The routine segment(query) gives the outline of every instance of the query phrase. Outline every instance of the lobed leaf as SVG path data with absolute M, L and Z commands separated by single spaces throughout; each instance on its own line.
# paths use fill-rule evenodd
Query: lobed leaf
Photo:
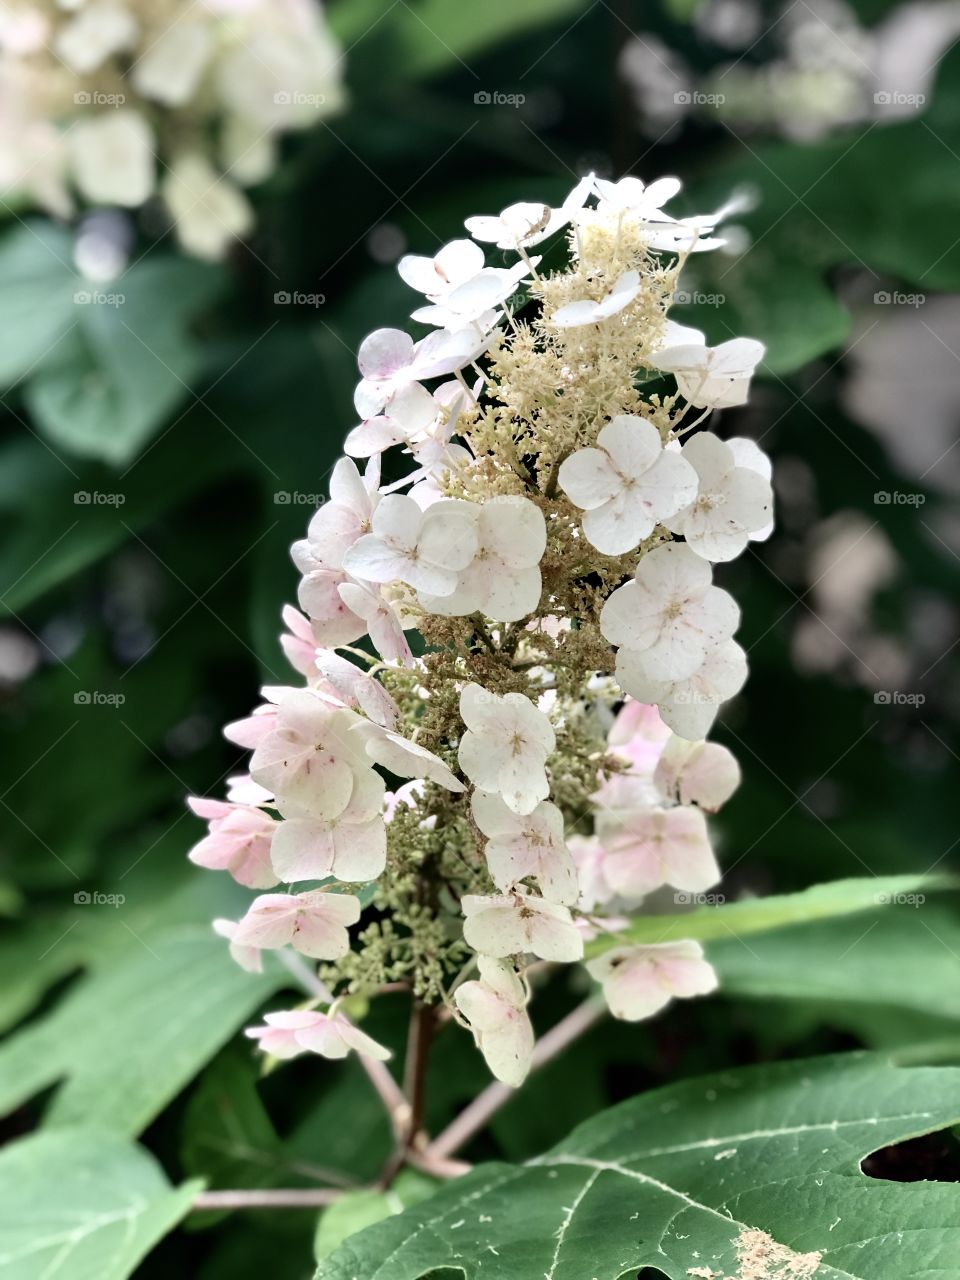
M 752 1067 L 654 1090 L 589 1120 L 547 1154 L 522 1166 L 486 1165 L 457 1181 L 425 1204 L 356 1234 L 320 1265 L 315 1280 L 418 1280 L 439 1267 L 473 1280 L 616 1280 L 649 1266 L 673 1280 L 694 1276 L 721 1280 L 907 1280 L 960 1278 L 960 1192 L 954 1184 L 891 1184 L 866 1178 L 858 1166 L 867 1153 L 957 1122 L 960 1117 L 960 1069 L 899 1068 L 877 1055 L 857 1054 Z

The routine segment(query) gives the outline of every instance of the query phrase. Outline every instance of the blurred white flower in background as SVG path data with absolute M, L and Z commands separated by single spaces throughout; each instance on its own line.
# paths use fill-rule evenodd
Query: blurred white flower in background
M 769 20 L 752 0 L 710 0 L 698 9 L 694 26 L 701 38 L 733 54 L 733 59 L 700 73 L 655 35 L 637 34 L 623 47 L 618 68 L 633 97 L 642 128 L 654 138 L 686 116 L 717 116 L 739 129 L 772 131 L 797 141 L 814 141 L 844 126 L 870 120 L 889 124 L 925 109 L 939 61 L 960 32 L 960 5 L 954 0 L 922 0 L 897 7 L 872 27 L 863 26 L 857 13 L 842 0 L 813 0 L 785 4 Z
M 59 217 L 71 217 L 79 206 L 137 208 L 159 194 L 184 249 L 201 258 L 218 260 L 253 227 L 253 210 L 242 189 L 264 180 L 275 167 L 277 138 L 287 131 L 305 129 L 343 105 L 340 49 L 313 0 L 81 0 L 68 4 L 45 0 L 9 0 L 0 14 L 0 198 L 22 205 L 36 204 Z

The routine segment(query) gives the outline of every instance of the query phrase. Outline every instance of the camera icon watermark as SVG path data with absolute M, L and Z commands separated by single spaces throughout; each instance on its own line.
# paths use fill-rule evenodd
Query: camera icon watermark
M 126 898 L 123 894 L 104 893 L 100 891 L 79 890 L 73 894 L 74 905 L 110 906 L 117 908 L 125 904 Z
M 274 293 L 273 300 L 275 305 L 292 306 L 306 306 L 316 308 L 324 305 L 327 297 L 321 293 L 310 293 L 297 290 L 291 291 L 282 290 Z
M 126 95 L 118 92 L 110 93 L 95 90 L 91 91 L 85 90 L 79 90 L 73 94 L 73 102 L 75 106 L 86 106 L 119 108 L 126 103 Z
M 73 703 L 78 706 L 106 706 L 118 708 L 125 704 L 126 696 L 120 693 L 104 693 L 96 690 L 92 691 L 83 690 L 73 693 Z
M 693 688 L 675 690 L 672 700 L 679 705 L 706 706 L 718 706 L 721 700 L 717 694 L 709 694 Z
M 926 95 L 922 93 L 908 93 L 894 90 L 874 92 L 873 99 L 874 104 L 878 106 L 887 106 L 916 108 L 924 106 L 927 100 Z
M 924 705 L 927 697 L 922 693 L 917 693 L 894 690 L 877 690 L 873 696 L 874 704 L 880 706 L 904 706 L 919 707 Z
M 919 507 L 926 503 L 926 495 L 919 492 L 893 491 L 876 491 L 873 496 L 874 505 L 914 506 Z
M 97 305 L 117 307 L 124 305 L 126 300 L 124 294 L 115 292 L 106 292 L 98 290 L 77 290 L 73 296 L 74 305 Z
M 74 491 L 73 499 L 74 505 L 95 506 L 110 506 L 119 507 L 124 505 L 127 497 L 121 493 L 115 492 L 87 491 Z
M 301 492 L 303 491 L 275 491 L 273 495 L 274 505 L 319 507 L 325 502 L 324 494 Z
M 326 104 L 327 100 L 326 95 L 318 93 L 307 93 L 299 91 L 281 90 L 274 93 L 273 98 L 274 105 L 283 106 L 319 108 Z
M 723 306 L 726 301 L 726 295 L 722 293 L 709 293 L 698 290 L 689 290 L 679 289 L 674 292 L 673 301 L 678 305 L 691 305 L 717 307 Z
M 685 106 L 710 107 L 718 107 L 724 105 L 726 101 L 726 95 L 719 93 L 706 93 L 696 90 L 690 91 L 678 91 L 673 94 L 673 101 L 676 105 Z
M 486 105 L 520 107 L 526 102 L 526 95 L 522 93 L 484 90 L 474 92 L 473 99 L 474 105 Z
M 922 293 L 907 293 L 899 291 L 878 291 L 873 296 L 874 305 L 884 305 L 907 306 L 918 308 L 926 303 L 926 295 Z

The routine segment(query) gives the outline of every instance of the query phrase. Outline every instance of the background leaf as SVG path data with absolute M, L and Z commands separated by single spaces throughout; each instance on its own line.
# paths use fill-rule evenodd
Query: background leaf
M 648 915 L 637 918 L 617 934 L 603 935 L 587 943 L 587 955 L 597 955 L 624 941 L 639 943 L 657 943 L 680 938 L 699 940 L 734 938 L 765 932 L 804 922 L 864 911 L 911 897 L 915 899 L 927 892 L 956 887 L 955 879 L 948 876 L 908 876 L 875 877 L 823 883 L 794 894 L 723 903 L 673 915 Z
M 191 1183 L 173 1190 L 155 1161 L 136 1146 L 98 1130 L 78 1128 L 23 1137 L 0 1153 L 0 1267 L 8 1280 L 36 1280 L 41 1276 L 63 1275 L 72 1280 L 127 1280 L 148 1250 L 188 1212 L 193 1198 L 203 1184 Z

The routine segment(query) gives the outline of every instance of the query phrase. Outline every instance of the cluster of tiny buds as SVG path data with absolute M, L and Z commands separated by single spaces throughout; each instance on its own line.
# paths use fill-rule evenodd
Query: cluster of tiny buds
M 532 977 L 550 965 L 585 962 L 616 1018 L 647 1019 L 671 1000 L 711 992 L 717 978 L 696 941 L 634 942 L 630 924 L 654 894 L 689 902 L 721 878 L 705 821 L 739 785 L 739 768 L 727 748 L 704 741 L 720 703 L 736 694 L 747 676 L 734 599 L 712 582 L 713 567 L 769 534 L 773 509 L 769 462 L 753 442 L 699 432 L 715 409 L 744 403 L 762 344 L 741 337 L 710 348 L 701 333 L 666 319 L 686 257 L 723 243 L 712 233 L 733 206 L 705 216 L 673 217 L 662 208 L 680 192 L 677 180 L 608 182 L 588 175 L 558 208 L 526 202 L 465 222 L 471 237 L 399 262 L 401 278 L 426 298 L 412 318 L 433 330 L 417 341 L 401 330 L 377 329 L 359 347 L 358 424 L 332 472 L 330 494 L 291 553 L 300 573 L 299 608 L 285 608 L 284 651 L 305 685 L 267 688 L 256 712 L 224 730 L 230 741 L 252 751 L 248 774 L 232 779 L 226 801 L 191 800 L 210 828 L 190 857 L 262 892 L 240 921 L 215 921 L 238 963 L 256 970 L 265 950 L 289 948 L 324 965 L 317 978 L 326 995 L 248 1031 L 273 1056 L 386 1052 L 353 1024 L 351 996 L 401 982 L 469 1030 L 496 1078 L 516 1087 L 528 1071 L 535 1041 L 528 1013 Z M 481 245 L 496 246 L 489 266 Z

